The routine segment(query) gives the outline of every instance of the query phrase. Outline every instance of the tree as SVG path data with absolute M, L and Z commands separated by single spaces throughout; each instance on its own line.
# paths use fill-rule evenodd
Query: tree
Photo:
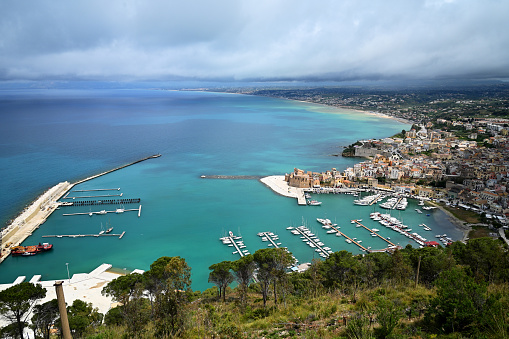
M 120 276 L 109 283 L 103 288 L 102 293 L 104 295 L 111 296 L 113 300 L 122 303 L 121 312 L 127 327 L 129 333 L 135 336 L 142 331 L 144 326 L 148 320 L 148 316 L 143 307 L 145 303 L 143 297 L 145 277 L 143 275 L 136 273 L 132 273 L 128 275 Z
M 178 257 L 162 257 L 152 263 L 149 276 L 151 276 L 159 290 L 155 297 L 154 306 L 154 317 L 157 336 L 164 337 L 181 334 L 184 331 L 185 307 L 188 301 L 186 293 L 191 285 L 191 269 L 183 258 Z
M 225 301 L 226 288 L 235 280 L 230 270 L 232 266 L 232 261 L 223 261 L 223 262 L 211 265 L 208 269 L 213 271 L 209 273 L 209 277 L 208 282 L 213 283 L 218 287 L 219 293 L 219 298 L 223 297 L 223 301 Z
M 431 304 L 426 313 L 426 320 L 436 328 L 441 331 L 448 333 L 460 331 L 473 331 L 482 317 L 483 307 L 486 303 L 486 285 L 483 283 L 476 283 L 475 280 L 467 275 L 463 268 L 456 267 L 442 273 L 436 283 L 437 289 L 437 296 L 432 300 Z
M 360 259 L 355 257 L 349 252 L 343 250 L 338 252 L 335 252 L 328 257 L 321 266 L 324 278 L 324 286 L 330 288 L 352 289 L 354 301 L 356 297 L 356 292 L 362 279 L 365 275 L 361 273 L 366 270 Z
M 28 282 L 23 282 L 13 286 L 5 290 L 0 292 L 0 313 L 10 322 L 12 327 L 15 328 L 15 338 L 23 338 L 23 331 L 26 325 L 26 321 L 32 307 L 36 302 L 46 296 L 46 290 L 39 284 L 35 285 Z
M 254 260 L 254 256 L 251 254 L 249 254 L 232 263 L 232 270 L 236 280 L 238 282 L 239 286 L 241 303 L 244 305 L 246 301 L 248 287 L 253 278 L 256 267 Z
M 273 271 L 274 281 L 273 285 L 274 289 L 274 302 L 277 303 L 277 297 L 276 293 L 279 285 L 280 294 L 282 299 L 285 300 L 286 293 L 288 289 L 288 281 L 287 268 L 295 262 L 292 255 L 287 249 L 283 248 L 273 248 L 274 260 L 274 266 Z
M 391 257 L 391 266 L 389 271 L 391 275 L 392 280 L 400 284 L 410 278 L 412 273 L 412 269 L 402 251 L 396 249 Z
M 87 303 L 79 299 L 74 300 L 72 305 L 67 307 L 68 316 L 69 324 L 73 338 L 80 338 L 86 333 L 90 326 L 95 327 L 102 323 L 103 316 L 91 303 Z
M 266 306 L 270 284 L 274 281 L 274 294 L 275 302 L 277 302 L 276 285 L 276 281 L 281 281 L 287 277 L 282 277 L 282 274 L 290 262 L 291 256 L 285 249 L 279 248 L 267 248 L 258 250 L 254 254 L 254 260 L 258 267 L 258 272 L 257 276 L 261 284 L 264 307 Z
M 440 273 L 454 266 L 454 258 L 450 255 L 450 251 L 442 248 L 425 247 L 414 250 L 410 253 L 410 258 L 415 269 L 417 269 L 419 258 L 420 256 L 421 260 L 419 270 L 419 281 L 429 286 L 437 279 Z
M 34 331 L 34 336 L 40 336 L 46 339 L 50 339 L 50 330 L 54 323 L 59 317 L 58 302 L 56 298 L 51 300 L 39 305 L 35 305 L 33 313 L 33 316 L 31 320 Z

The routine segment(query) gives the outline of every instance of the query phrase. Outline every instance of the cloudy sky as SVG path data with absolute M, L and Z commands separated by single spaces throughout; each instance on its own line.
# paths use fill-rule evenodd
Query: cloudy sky
M 340 80 L 469 78 L 478 79 L 509 78 L 509 1 L 505 0 L 299 0 L 106 0 L 44 0 L 36 1 L 2 0 L 0 4 L 0 80 L 50 79 L 141 80 L 169 80 L 178 78 L 240 80 Z

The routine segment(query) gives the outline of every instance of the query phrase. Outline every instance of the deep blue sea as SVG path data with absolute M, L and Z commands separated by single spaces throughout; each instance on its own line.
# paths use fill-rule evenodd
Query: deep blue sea
M 140 198 L 142 206 L 141 218 L 134 211 L 120 214 L 63 216 L 64 213 L 86 213 L 103 209 L 113 210 L 122 206 L 61 207 L 23 245 L 28 245 L 46 241 L 53 243 L 54 250 L 32 257 L 10 257 L 0 265 L 0 283 L 13 282 L 18 276 L 40 274 L 43 280 L 66 278 L 66 262 L 71 274 L 89 272 L 102 263 L 109 263 L 120 269 L 148 269 L 151 263 L 161 256 L 182 256 L 192 268 L 193 290 L 203 290 L 212 286 L 207 282 L 210 265 L 225 260 L 235 260 L 239 257 L 218 240 L 230 230 L 242 236 L 251 254 L 267 245 L 257 236 L 258 232 L 269 231 L 279 234 L 281 242 L 303 263 L 316 257 L 315 252 L 285 228 L 305 223 L 332 249 L 360 253 L 358 249 L 341 238 L 327 235 L 315 219 L 326 217 L 338 223 L 344 233 L 363 240 L 363 245 L 382 249 L 384 243 L 351 224 L 350 219 L 363 218 L 366 225 L 376 227 L 369 217 L 374 207 L 354 206 L 350 195 L 319 195 L 322 206 L 298 206 L 296 200 L 277 195 L 257 180 L 221 179 L 201 179 L 200 175 L 281 175 L 298 167 L 306 170 L 321 171 L 335 168 L 342 170 L 361 160 L 332 156 L 358 139 L 390 136 L 410 126 L 395 121 L 353 111 L 294 101 L 243 95 L 192 91 L 89 89 L 0 90 L 0 186 L 0 222 L 4 225 L 45 190 L 62 181 L 75 181 L 156 153 L 163 154 L 160 158 L 148 160 L 82 184 L 74 189 L 120 188 L 120 191 L 106 191 L 99 194 L 123 194 L 123 198 Z M 395 215 L 416 230 L 419 223 L 426 223 L 434 231 L 419 233 L 430 238 L 439 233 L 446 233 L 456 239 L 461 235 L 441 211 L 433 211 L 430 216 L 415 213 L 416 203 L 412 201 L 406 210 Z M 55 238 L 45 239 L 42 235 L 98 233 L 107 224 L 114 227 L 113 233 L 126 232 L 124 237 Z M 376 224 L 383 234 L 404 246 L 416 243 Z M 82 197 L 85 193 L 71 192 L 70 196 Z M 138 204 L 121 207 L 137 208 Z

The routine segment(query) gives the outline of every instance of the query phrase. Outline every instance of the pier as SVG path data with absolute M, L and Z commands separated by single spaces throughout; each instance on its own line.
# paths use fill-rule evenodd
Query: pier
M 335 232 L 338 234 L 339 234 L 349 240 L 360 248 L 365 251 L 370 251 L 352 238 L 349 237 L 345 234 L 335 227 L 331 225 L 328 226 L 332 226 L 330 227 L 337 231 Z
M 381 194 L 376 194 L 378 195 L 374 198 L 373 199 L 369 204 L 369 206 L 371 206 L 377 202 L 378 202 L 379 198 L 380 200 Z
M 101 191 L 110 191 L 115 190 L 119 191 L 121 189 L 119 188 L 107 188 L 103 189 L 96 189 L 80 190 L 72 190 L 72 192 L 84 192 Z
M 258 236 L 262 237 L 262 241 L 266 241 L 263 239 L 265 239 L 270 242 L 269 246 L 273 246 L 275 248 L 279 248 L 279 245 L 282 243 L 277 243 L 273 240 L 277 240 L 279 239 L 278 236 L 271 232 L 261 232 L 257 234 L 259 235 Z
M 112 234 L 108 233 L 98 234 L 87 234 L 67 235 L 43 235 L 42 238 L 61 238 L 65 237 L 70 238 L 89 237 L 101 237 L 114 236 L 119 238 L 120 239 L 124 236 L 125 232 L 125 230 L 123 233 L 119 234 Z
M 380 238 L 388 243 L 392 246 L 395 246 L 395 244 L 394 244 L 387 239 L 383 237 L 376 232 L 375 232 L 359 222 L 358 220 L 352 220 L 352 222 L 354 222 L 358 224 L 360 226 L 364 228 L 370 232 L 371 234 L 375 234 Z
M 113 204 L 118 205 L 136 203 L 138 203 L 142 200 L 139 198 L 127 198 L 129 199 L 123 198 L 125 199 L 118 199 L 96 200 L 79 200 L 71 202 L 67 202 L 60 205 L 63 206 L 85 206 L 100 205 Z
M 262 178 L 262 176 L 252 175 L 204 175 L 200 176 L 200 178 L 205 179 L 218 179 L 237 180 L 258 180 Z
M 290 229 L 292 233 L 296 235 L 300 234 L 302 239 L 304 239 L 311 248 L 316 248 L 315 251 L 320 253 L 320 257 L 321 256 L 325 258 L 328 258 L 330 254 L 329 251 L 332 253 L 332 251 L 328 250 L 327 250 L 321 245 L 319 245 L 320 240 L 318 239 L 313 239 L 316 238 L 314 234 L 310 232 L 308 228 L 304 226 L 300 226 L 293 229 Z M 293 233 L 293 230 L 297 231 Z
M 233 235 L 233 232 L 229 231 L 229 236 L 226 236 L 219 239 L 224 243 L 222 244 L 224 244 L 230 247 L 235 247 L 236 251 L 233 252 L 233 254 L 239 254 L 241 258 L 242 257 L 246 255 L 250 254 L 248 250 L 243 250 L 241 249 L 246 247 L 241 239 L 242 239 L 242 237 Z
M 88 215 L 91 216 L 95 214 L 99 215 L 103 215 L 108 213 L 112 213 L 119 214 L 125 212 L 134 211 L 138 211 L 138 217 L 140 217 L 141 213 L 141 206 L 140 204 L 139 208 L 131 209 L 121 209 L 110 211 L 103 210 L 96 212 L 83 212 L 71 213 L 61 214 L 64 216 L 84 215 Z
M 119 194 L 105 195 L 86 196 L 72 197 L 68 197 L 68 196 L 61 198 L 64 199 L 68 199 L 85 198 L 91 198 L 108 197 L 118 196 L 120 197 L 124 194 L 122 193 Z
M 396 206 L 400 203 L 403 198 L 404 197 L 399 197 L 399 198 L 395 204 L 391 207 L 392 210 L 395 209 Z

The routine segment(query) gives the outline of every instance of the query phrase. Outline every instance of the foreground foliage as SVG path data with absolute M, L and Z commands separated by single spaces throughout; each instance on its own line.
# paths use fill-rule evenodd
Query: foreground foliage
M 392 254 L 378 253 L 356 256 L 344 251 L 336 252 L 324 261 L 313 261 L 309 269 L 302 273 L 285 273 L 285 268 L 291 261 L 291 255 L 280 249 L 264 249 L 233 262 L 223 262 L 211 265 L 209 278 L 216 286 L 202 292 L 190 290 L 190 268 L 181 257 L 163 257 L 154 262 L 146 273 L 119 277 L 105 286 L 103 293 L 111 296 L 122 305 L 109 311 L 105 316 L 105 325 L 96 328 L 90 323 L 82 333 L 85 338 L 174 338 L 282 338 L 286 337 L 331 338 L 509 338 L 509 260 L 507 247 L 501 242 L 485 238 L 472 240 L 468 244 L 456 243 L 447 248 L 427 248 L 415 249 L 409 246 Z M 71 307 L 81 311 L 86 305 L 78 304 Z M 239 283 L 234 289 L 229 286 L 234 279 Z

